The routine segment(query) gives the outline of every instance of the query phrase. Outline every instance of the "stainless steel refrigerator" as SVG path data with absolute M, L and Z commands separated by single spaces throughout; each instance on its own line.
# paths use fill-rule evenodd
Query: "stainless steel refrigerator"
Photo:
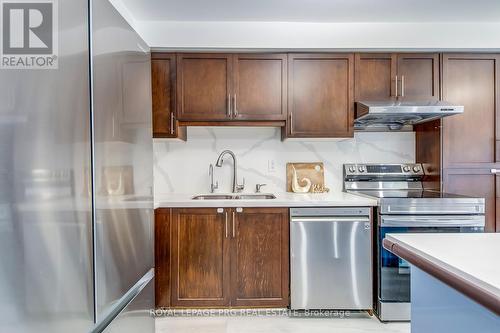
M 154 332 L 154 322 L 149 310 L 154 307 L 152 164 L 150 65 L 149 48 L 107 0 L 58 0 L 58 69 L 0 69 L 0 332 L 66 332 Z

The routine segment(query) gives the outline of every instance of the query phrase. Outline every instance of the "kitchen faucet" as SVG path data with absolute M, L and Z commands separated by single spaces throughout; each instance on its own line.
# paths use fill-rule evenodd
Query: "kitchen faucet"
M 215 166 L 218 167 L 222 167 L 224 155 L 228 154 L 232 157 L 233 161 L 233 171 L 232 188 L 232 192 L 235 193 L 240 192 L 244 189 L 245 185 L 245 180 L 243 177 L 243 184 L 239 185 L 237 182 L 237 160 L 235 154 L 230 150 L 224 150 L 219 156 L 216 162 Z

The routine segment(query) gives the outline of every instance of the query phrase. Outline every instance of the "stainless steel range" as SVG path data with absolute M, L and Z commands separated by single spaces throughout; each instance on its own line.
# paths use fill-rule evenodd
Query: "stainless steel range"
M 374 285 L 376 292 L 374 299 L 374 310 L 381 321 L 410 321 L 410 271 L 408 263 L 387 251 L 382 246 L 382 241 L 387 233 L 483 232 L 485 222 L 485 198 L 473 198 L 424 189 L 423 184 L 424 172 L 421 164 L 344 164 L 344 190 L 350 193 L 377 199 L 378 205 L 374 214 L 374 242 L 376 249 L 374 276 Z

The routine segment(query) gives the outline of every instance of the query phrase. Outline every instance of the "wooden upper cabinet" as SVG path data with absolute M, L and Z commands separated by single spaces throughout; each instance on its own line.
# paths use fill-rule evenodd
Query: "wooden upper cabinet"
M 355 101 L 362 101 L 385 100 L 396 97 L 396 69 L 397 57 L 395 54 L 373 53 L 366 54 L 361 53 L 355 55 Z
M 219 213 L 215 208 L 198 208 L 194 209 L 172 209 L 172 298 L 171 302 L 172 306 L 188 307 L 193 306 L 228 306 L 230 301 L 229 292 L 229 247 L 227 209 Z
M 355 68 L 355 101 L 362 101 L 385 100 L 389 99 L 434 100 L 439 100 L 439 54 L 417 53 L 360 53 L 356 55 Z
M 174 54 L 158 53 L 153 53 L 151 61 L 152 100 L 153 126 L 153 137 L 158 138 L 180 138 L 185 140 L 186 136 L 186 131 L 185 127 L 179 128 L 175 117 L 176 104 L 175 106 L 176 59 Z
M 228 54 L 177 54 L 177 109 L 178 119 L 182 121 L 222 121 L 231 119 L 230 108 L 230 99 L 232 95 L 231 86 L 232 60 L 232 55 Z
M 445 192 L 482 197 L 486 198 L 486 231 L 495 231 L 495 223 L 497 232 L 500 231 L 500 183 L 499 176 L 491 172 L 492 169 L 500 169 L 500 163 L 498 150 L 500 137 L 498 124 L 500 120 L 499 108 L 500 102 L 500 56 L 495 54 L 444 54 L 442 60 L 442 89 L 443 99 L 464 106 L 464 114 L 447 117 L 442 120 L 443 178 L 443 188 Z
M 354 55 L 346 53 L 338 54 L 289 54 L 288 61 L 288 102 L 289 118 L 287 124 L 287 137 L 353 137 L 354 101 Z
M 439 54 L 416 53 L 412 54 L 401 53 L 397 55 L 397 74 L 399 82 L 398 89 L 398 98 L 414 100 L 439 100 Z
M 250 306 L 285 307 L 289 305 L 289 224 L 287 208 L 239 208 L 234 211 L 234 233 L 231 245 L 231 306 Z
M 493 163 L 497 160 L 495 156 L 495 139 L 500 139 L 496 134 L 497 104 L 500 103 L 498 87 L 498 76 L 499 56 L 495 55 L 459 54 L 443 54 L 443 98 L 453 103 L 464 106 L 464 114 L 443 118 L 443 138 L 445 146 L 443 152 L 443 163 L 445 168 L 452 167 L 466 167 L 475 164 Z
M 286 97 L 287 91 L 287 54 L 234 54 L 233 74 L 234 91 L 232 105 L 232 115 L 234 119 L 241 120 L 285 120 L 287 110 L 286 105 L 287 101 Z
M 177 58 L 177 107 L 179 120 L 187 122 L 222 121 L 282 121 L 286 119 L 287 57 L 283 54 L 179 54 Z

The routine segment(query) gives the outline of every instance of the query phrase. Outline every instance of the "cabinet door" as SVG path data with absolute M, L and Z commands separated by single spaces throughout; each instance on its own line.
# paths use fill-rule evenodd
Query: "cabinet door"
M 289 54 L 288 62 L 289 66 L 288 97 L 289 119 L 287 123 L 287 137 L 353 137 L 353 119 L 354 97 L 353 93 L 354 83 L 354 54 L 341 53 L 343 54 Z
M 284 208 L 245 208 L 233 210 L 231 257 L 231 306 L 285 307 L 289 305 L 289 232 L 288 209 Z
M 175 54 L 153 53 L 151 63 L 152 97 L 153 127 L 153 137 L 158 138 L 175 138 L 179 137 L 185 140 L 186 136 L 186 131 L 185 127 L 179 128 L 175 117 L 175 78 L 176 74 L 175 67 Z
M 156 209 L 155 212 L 155 294 L 156 308 L 169 307 L 170 305 L 171 294 L 170 289 L 170 237 L 171 231 L 170 227 L 171 213 L 171 209 Z
M 172 306 L 190 307 L 223 306 L 229 305 L 229 247 L 227 210 L 208 208 L 195 208 L 191 209 L 172 209 Z
M 355 55 L 355 101 L 361 101 L 386 100 L 395 97 L 396 93 L 396 54 L 385 54 L 381 53 L 369 54 L 364 53 Z
M 228 120 L 231 118 L 230 111 L 231 82 L 232 64 L 232 56 L 228 54 L 177 54 L 177 107 L 178 119 L 184 121 L 195 121 Z
M 233 118 L 239 120 L 286 120 L 286 105 L 287 101 L 286 97 L 287 75 L 287 58 L 286 54 L 238 54 L 234 56 L 234 64 L 233 68 L 234 76 L 234 91 L 232 105 Z
M 416 100 L 420 99 L 425 100 L 439 100 L 439 54 L 433 54 L 417 53 L 415 54 L 397 54 L 397 72 L 399 83 L 398 91 L 398 96 L 405 99 Z
M 497 123 L 500 119 L 497 108 L 500 104 L 500 74 L 499 67 L 500 56 L 492 54 L 444 54 L 442 68 L 443 99 L 464 106 L 464 114 L 443 118 L 442 122 L 443 156 L 443 190 L 447 192 L 484 197 L 486 199 L 487 231 L 495 231 L 495 223 L 499 232 L 500 226 L 499 220 L 500 211 L 496 211 L 496 203 L 499 192 L 496 188 L 496 175 L 491 173 L 491 169 L 500 169 L 500 165 L 497 141 L 500 137 Z

